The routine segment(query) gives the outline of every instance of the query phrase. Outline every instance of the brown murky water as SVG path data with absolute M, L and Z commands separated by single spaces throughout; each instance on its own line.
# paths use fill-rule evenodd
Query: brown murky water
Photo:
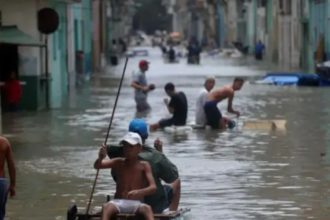
M 234 105 L 242 114 L 236 129 L 220 133 L 214 131 L 194 130 L 185 134 L 171 134 L 160 131 L 150 135 L 149 142 L 159 136 L 164 142 L 164 152 L 178 166 L 182 182 L 182 195 L 181 206 L 191 208 L 192 219 L 277 219 L 308 219 L 327 220 L 330 215 L 330 148 L 329 144 L 330 132 L 329 88 L 295 87 L 280 87 L 250 84 L 248 82 L 235 98 Z M 13 135 L 9 138 L 13 145 L 17 167 L 17 198 L 8 201 L 7 212 L 8 219 L 29 219 L 38 220 L 65 219 L 67 207 L 73 202 L 85 209 L 96 171 L 91 167 L 97 155 L 98 147 L 104 140 L 122 69 L 122 65 L 112 70 L 116 74 L 104 73 L 95 76 L 91 83 L 79 89 L 69 97 L 65 108 L 48 112 L 9 114 L 4 115 L 4 133 Z M 154 122 L 168 114 L 162 102 L 165 95 L 162 88 L 167 81 L 173 81 L 178 89 L 185 92 L 189 100 L 189 121 L 193 121 L 196 97 L 206 75 L 216 75 L 218 87 L 230 82 L 234 76 L 245 76 L 251 79 L 266 72 L 265 68 L 256 67 L 248 61 L 229 60 L 221 58 L 204 58 L 201 66 L 187 66 L 184 61 L 178 64 L 164 64 L 155 50 L 148 59 L 152 61 L 148 79 L 159 87 L 148 98 L 154 110 L 145 118 L 149 122 Z M 135 106 L 132 90 L 129 86 L 131 74 L 139 59 L 133 58 L 130 62 L 116 112 L 114 122 L 109 141 L 116 143 L 125 132 L 129 122 L 135 115 Z M 242 126 L 243 122 L 252 119 L 287 119 L 287 131 L 262 131 L 244 130 Z M 101 171 L 95 193 L 93 206 L 99 207 L 105 199 L 105 195 L 114 193 L 114 184 L 108 171 Z M 225 103 L 219 107 L 225 109 Z

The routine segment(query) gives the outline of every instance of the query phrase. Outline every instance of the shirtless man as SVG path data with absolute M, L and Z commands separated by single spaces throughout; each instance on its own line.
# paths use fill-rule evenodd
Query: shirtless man
M 143 215 L 146 220 L 154 220 L 152 209 L 149 205 L 142 203 L 145 196 L 150 195 L 156 192 L 156 186 L 149 163 L 145 161 L 141 161 L 138 159 L 138 155 L 142 148 L 142 140 L 138 133 L 130 132 L 125 135 L 121 142 L 124 153 L 124 158 L 105 159 L 107 152 L 106 147 L 102 146 L 99 152 L 98 158 L 94 164 L 94 169 L 99 169 L 112 168 L 116 176 L 116 186 L 115 199 L 105 204 L 102 211 L 102 220 L 108 220 L 117 213 L 126 213 L 133 214 L 137 213 Z
M 142 150 L 139 154 L 139 160 L 146 161 L 150 164 L 155 182 L 157 187 L 157 191 L 153 194 L 145 197 L 143 202 L 150 205 L 154 213 L 161 213 L 168 210 L 173 211 L 177 211 L 180 201 L 181 183 L 179 175 L 178 169 L 162 152 L 162 143 L 158 138 L 154 142 L 154 146 L 149 146 L 146 142 L 149 136 L 148 127 L 147 123 L 142 119 L 135 118 L 131 121 L 129 125 L 129 132 L 134 132 L 139 134 L 142 139 Z M 109 158 L 123 157 L 123 149 L 115 145 L 109 145 L 107 150 Z M 116 178 L 112 171 L 112 176 L 115 181 Z
M 227 111 L 230 113 L 236 114 L 238 118 L 240 116 L 240 112 L 233 109 L 232 105 L 235 91 L 239 91 L 242 87 L 244 83 L 244 79 L 240 78 L 235 78 L 232 84 L 213 91 L 208 94 L 208 101 L 205 103 L 204 108 L 207 120 L 207 125 L 209 125 L 214 129 L 222 129 L 226 128 L 227 124 L 227 119 L 223 118 L 221 113 L 219 109 L 217 108 L 217 104 L 223 100 L 228 98 L 228 104 Z
M 5 216 L 5 209 L 7 197 L 8 193 L 9 193 L 11 197 L 15 196 L 16 192 L 15 193 L 16 177 L 16 171 L 11 146 L 9 142 L 6 138 L 0 136 L 0 220 L 3 220 Z M 9 173 L 10 183 L 8 187 L 7 179 L 5 177 L 5 164 L 6 162 L 8 167 Z

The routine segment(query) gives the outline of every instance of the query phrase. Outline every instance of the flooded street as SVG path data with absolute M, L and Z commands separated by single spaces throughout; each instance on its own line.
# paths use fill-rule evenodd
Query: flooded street
M 152 143 L 158 136 L 164 143 L 164 152 L 178 167 L 182 183 L 181 207 L 190 208 L 192 219 L 222 219 L 229 220 L 262 219 L 290 220 L 307 219 L 328 220 L 330 215 L 330 129 L 329 88 L 311 87 L 279 87 L 246 83 L 241 91 L 237 92 L 233 107 L 241 112 L 237 128 L 223 132 L 204 130 L 194 130 L 186 134 L 178 135 L 158 131 L 150 134 L 147 143 Z M 7 114 L 3 115 L 3 130 L 13 145 L 17 169 L 17 198 L 9 200 L 7 207 L 8 219 L 42 220 L 65 219 L 68 206 L 75 202 L 85 210 L 96 172 L 93 167 L 100 146 L 104 140 L 123 68 L 123 60 L 120 65 L 103 73 L 96 74 L 90 82 L 69 96 L 64 108 L 60 110 Z M 151 49 L 148 59 L 151 63 L 147 76 L 149 82 L 156 84 L 156 90 L 150 93 L 149 100 L 153 110 L 145 118 L 149 124 L 169 115 L 162 101 L 166 96 L 163 87 L 167 82 L 172 81 L 178 89 L 186 93 L 189 107 L 188 123 L 194 122 L 195 102 L 205 76 L 212 75 L 216 76 L 216 88 L 232 82 L 234 76 L 244 76 L 250 81 L 272 69 L 266 65 L 258 66 L 249 59 L 231 59 L 220 57 L 203 57 L 200 66 L 186 65 L 186 59 L 177 64 L 164 64 L 158 49 Z M 129 122 L 136 115 L 133 89 L 129 86 L 133 70 L 137 70 L 139 58 L 130 58 L 108 143 L 117 143 L 127 130 Z M 244 121 L 254 119 L 287 119 L 287 131 L 266 131 L 244 130 L 242 126 Z M 102 205 L 107 194 L 113 195 L 115 187 L 114 181 L 110 177 L 109 171 L 101 171 L 99 177 L 94 198 L 93 207 Z M 219 104 L 223 112 L 229 116 L 225 111 L 227 102 Z

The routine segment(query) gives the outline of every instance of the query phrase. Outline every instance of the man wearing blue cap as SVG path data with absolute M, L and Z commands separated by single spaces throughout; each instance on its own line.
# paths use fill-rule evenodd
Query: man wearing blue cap
M 180 197 L 181 183 L 179 178 L 179 174 L 176 166 L 161 152 L 156 149 L 161 149 L 162 145 L 162 141 L 156 140 L 154 144 L 155 148 L 150 147 L 145 144 L 145 141 L 148 137 L 148 127 L 145 121 L 141 119 L 133 119 L 129 125 L 129 131 L 138 133 L 141 136 L 143 144 L 142 152 L 139 154 L 139 158 L 142 160 L 148 161 L 152 169 L 153 176 L 157 187 L 157 191 L 152 195 L 144 197 L 144 202 L 152 207 L 154 213 L 161 213 L 166 210 L 175 211 L 178 209 Z M 119 157 L 122 155 L 122 148 L 115 146 L 110 145 L 108 148 L 108 154 L 110 158 Z M 168 184 L 163 185 L 161 184 L 161 179 Z M 112 173 L 113 178 L 116 179 L 114 173 Z

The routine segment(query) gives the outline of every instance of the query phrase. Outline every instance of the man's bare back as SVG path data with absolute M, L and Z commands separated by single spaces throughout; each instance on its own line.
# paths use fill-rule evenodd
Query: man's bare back
M 0 137 L 0 177 L 5 177 L 5 166 L 6 158 L 10 149 L 10 145 L 7 139 L 3 137 Z
M 15 167 L 11 146 L 9 142 L 6 138 L 0 136 L 0 177 L 4 178 L 5 176 L 5 163 L 7 162 L 8 167 L 9 171 L 9 175 L 11 179 L 11 182 L 15 183 L 15 176 L 16 172 Z
M 228 85 L 221 88 L 217 89 L 213 91 L 208 94 L 208 101 L 213 101 L 220 102 L 224 99 L 233 97 L 234 93 L 234 91 L 231 85 Z
M 6 138 L 0 136 L 0 219 L 3 219 L 5 214 L 6 200 L 8 192 L 12 198 L 16 193 L 15 187 L 16 183 L 16 171 L 11 146 L 9 142 Z M 9 185 L 7 179 L 5 179 L 5 167 L 6 163 L 7 163 L 10 182 Z

